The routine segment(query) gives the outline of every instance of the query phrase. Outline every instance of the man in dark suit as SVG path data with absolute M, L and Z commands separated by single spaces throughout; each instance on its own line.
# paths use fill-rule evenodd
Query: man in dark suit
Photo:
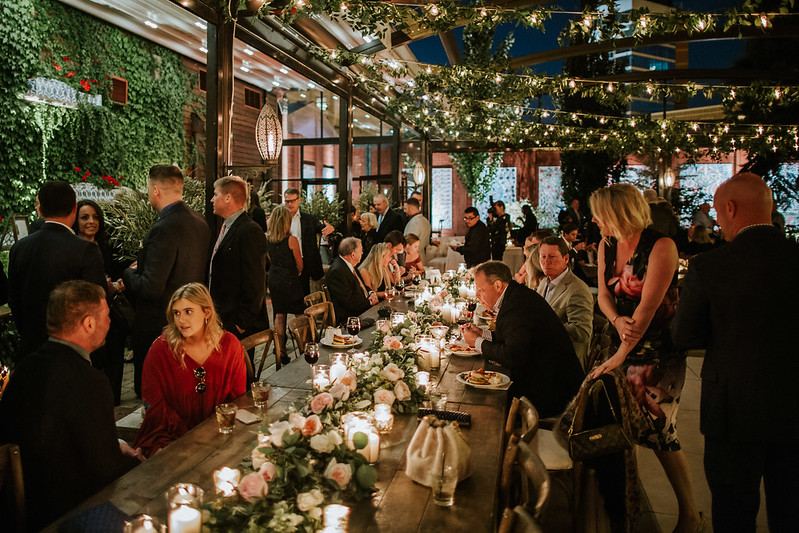
M 458 247 L 454 246 L 450 247 L 457 252 L 462 254 L 468 267 L 472 267 L 489 260 L 491 252 L 489 232 L 485 224 L 479 220 L 479 211 L 473 207 L 468 207 L 465 211 L 464 220 L 468 228 L 464 244 Z
M 491 244 L 491 251 L 492 259 L 501 261 L 503 257 L 511 224 L 510 217 L 505 211 L 505 205 L 503 201 L 498 201 L 494 203 L 492 216 L 489 225 L 489 233 Z
M 85 280 L 106 288 L 106 281 L 101 253 L 97 245 L 76 236 L 71 228 L 76 216 L 76 195 L 71 186 L 63 181 L 53 181 L 44 184 L 39 192 L 39 209 L 45 220 L 40 230 L 20 240 L 11 248 L 9 266 L 9 302 L 15 322 L 22 338 L 19 355 L 30 353 L 47 340 L 46 321 L 45 317 L 49 294 L 59 283 L 70 280 Z
M 799 395 L 796 384 L 799 367 L 795 332 L 799 321 L 799 308 L 795 300 L 799 292 L 799 247 L 788 241 L 771 224 L 771 191 L 764 181 L 754 174 L 744 173 L 733 177 L 718 187 L 714 201 L 719 224 L 729 244 L 693 257 L 683 283 L 677 312 L 672 324 L 672 338 L 681 348 L 706 348 L 701 372 L 702 384 L 700 428 L 705 437 L 705 472 L 712 496 L 712 517 L 715 531 L 755 532 L 761 481 L 765 484 L 769 530 L 774 531 L 794 531 L 796 527 L 794 495 L 799 493 L 799 460 L 796 455 L 799 439 Z
M 383 194 L 378 194 L 372 199 L 376 210 L 375 214 L 378 220 L 377 237 L 377 242 L 383 242 L 388 233 L 395 230 L 402 233 L 404 229 L 405 223 L 402 216 L 397 212 L 389 208 L 387 197 Z
M 241 177 L 227 176 L 217 180 L 214 184 L 214 194 L 212 201 L 214 213 L 224 219 L 219 234 L 211 248 L 208 284 L 216 309 L 223 323 L 223 327 L 241 339 L 268 328 L 269 324 L 265 301 L 266 279 L 266 241 L 264 233 L 244 209 L 247 201 L 247 184 Z
M 344 322 L 351 316 L 358 316 L 367 310 L 378 301 L 377 295 L 367 287 L 356 267 L 359 263 L 363 254 L 361 240 L 354 237 L 347 237 L 340 242 L 339 249 L 339 255 L 335 258 L 326 275 L 326 282 L 334 307 L 336 318 L 339 323 Z
M 541 417 L 550 417 L 559 414 L 576 394 L 584 377 L 584 373 L 568 335 L 557 315 L 541 296 L 534 291 L 512 280 L 512 274 L 506 265 L 498 261 L 489 261 L 478 266 L 475 270 L 475 284 L 478 298 L 485 307 L 496 314 L 495 330 L 485 332 L 473 324 L 460 327 L 464 340 L 482 354 L 486 360 L 509 369 L 513 383 L 509 393 L 514 396 L 527 396 L 536 407 Z
M 320 251 L 316 236 L 320 233 L 325 236 L 330 235 L 335 228 L 325 221 L 319 223 L 314 215 L 307 213 L 301 213 L 299 209 L 301 199 L 299 190 L 290 187 L 283 192 L 284 203 L 292 217 L 291 234 L 299 240 L 303 259 L 303 269 L 300 277 L 305 296 L 310 294 L 310 280 L 320 280 L 324 275 Z
M 580 204 L 579 199 L 573 198 L 569 206 L 558 214 L 559 227 L 562 229 L 566 224 L 571 223 L 575 224 L 577 228 L 582 228 L 582 219 L 579 208 Z
M 142 460 L 141 454 L 117 440 L 112 390 L 104 374 L 91 366 L 89 354 L 103 345 L 110 323 L 105 291 L 96 284 L 84 281 L 68 281 L 53 289 L 46 311 L 49 339 L 34 352 L 28 355 L 16 366 L 0 405 L 0 443 L 12 442 L 20 446 L 26 496 L 29 527 L 32 532 L 39 530 L 109 483 Z
M 174 165 L 157 165 L 150 169 L 148 184 L 148 196 L 151 204 L 160 214 L 144 242 L 137 261 L 123 271 L 122 278 L 126 289 L 134 295 L 136 315 L 132 327 L 132 341 L 134 357 L 134 388 L 137 395 L 141 394 L 141 376 L 144 360 L 152 343 L 160 334 L 167 321 L 165 313 L 169 300 L 176 289 L 189 282 L 205 282 L 208 262 L 209 228 L 202 216 L 188 208 L 182 200 L 184 180 L 181 170 Z

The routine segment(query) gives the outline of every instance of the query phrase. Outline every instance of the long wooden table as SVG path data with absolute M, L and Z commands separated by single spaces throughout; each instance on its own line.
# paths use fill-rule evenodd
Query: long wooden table
M 418 424 L 417 416 L 405 415 L 396 416 L 393 431 L 382 440 L 379 460 L 376 466 L 378 473 L 377 491 L 369 501 L 351 502 L 350 532 L 387 532 L 440 531 L 492 531 L 496 530 L 498 485 L 503 448 L 503 432 L 507 391 L 487 391 L 465 386 L 456 379 L 457 372 L 479 368 L 483 358 L 451 356 L 442 362 L 438 383 L 448 394 L 448 408 L 469 412 L 472 416 L 472 426 L 462 431 L 471 448 L 472 476 L 458 485 L 453 508 L 440 508 L 433 503 L 430 489 L 414 482 L 405 475 L 405 452 Z M 166 519 L 165 491 L 176 482 L 189 482 L 201 486 L 209 496 L 213 494 L 212 473 L 223 466 L 234 467 L 249 454 L 255 442 L 258 424 L 244 425 L 237 421 L 234 431 L 229 436 L 218 433 L 215 417 L 211 417 L 179 439 L 90 498 L 44 531 L 56 531 L 58 524 L 66 518 L 108 500 L 129 516 L 144 513 Z M 293 402 L 302 402 L 311 391 L 309 366 L 300 357 L 267 379 L 273 384 L 265 423 L 277 420 Z M 248 393 L 236 400 L 239 408 L 257 412 Z M 323 348 L 319 363 L 327 363 L 329 355 L 339 350 Z M 367 346 L 374 328 L 368 328 L 359 334 Z M 392 305 L 396 310 L 405 311 L 407 305 L 398 298 Z M 363 317 L 377 318 L 377 307 L 365 312 Z

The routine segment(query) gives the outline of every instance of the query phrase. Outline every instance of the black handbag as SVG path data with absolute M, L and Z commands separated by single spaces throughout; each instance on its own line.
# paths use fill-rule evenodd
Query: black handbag
M 112 296 L 109 307 L 110 307 L 110 315 L 113 322 L 128 329 L 132 326 L 135 316 L 135 310 L 123 292 L 117 292 Z
M 575 461 L 583 461 L 631 449 L 634 443 L 626 429 L 629 425 L 621 418 L 622 414 L 620 406 L 618 386 L 623 386 L 613 375 L 605 374 L 595 380 L 586 382 L 580 390 L 576 399 L 574 412 L 568 432 L 568 446 L 570 457 Z

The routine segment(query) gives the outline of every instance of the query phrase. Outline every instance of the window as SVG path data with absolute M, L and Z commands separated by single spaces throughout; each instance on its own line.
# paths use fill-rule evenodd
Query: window
M 199 73 L 199 87 L 202 92 L 206 92 L 207 90 L 207 74 L 206 70 L 200 68 Z
M 245 106 L 261 110 L 261 92 L 245 87 L 244 90 Z

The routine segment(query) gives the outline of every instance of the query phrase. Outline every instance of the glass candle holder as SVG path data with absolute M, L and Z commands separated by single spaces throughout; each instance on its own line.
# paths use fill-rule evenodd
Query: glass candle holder
M 326 531 L 341 533 L 348 531 L 349 516 L 350 508 L 346 506 L 337 504 L 330 504 L 325 507 L 323 511 L 323 523 Z
M 424 387 L 425 391 L 429 385 L 430 381 L 430 373 L 426 371 L 417 371 L 416 375 L 417 387 Z
M 220 469 L 215 471 L 213 475 L 216 493 L 226 497 L 235 495 L 239 480 L 240 480 L 241 474 L 239 470 L 227 467 L 223 467 Z
M 394 420 L 394 416 L 389 405 L 385 404 L 376 404 L 374 410 L 374 425 L 378 432 L 382 434 L 386 434 L 390 432 L 393 427 Z
M 313 375 L 312 382 L 314 389 L 321 392 L 330 385 L 329 373 L 329 369 L 327 365 L 318 364 L 312 367 L 313 371 Z
M 328 373 L 328 379 L 331 384 L 335 382 L 343 377 L 349 364 L 349 355 L 342 353 L 335 353 L 330 356 L 330 367 Z
M 147 514 L 142 514 L 132 518 L 131 521 L 125 521 L 123 533 L 160 533 L 166 531 L 157 519 Z
M 168 520 L 168 529 L 170 533 L 201 533 L 202 527 L 202 515 L 200 509 L 203 496 L 203 490 L 196 485 L 188 483 L 179 483 L 171 487 L 167 492 L 167 501 L 169 509 Z
M 405 320 L 405 314 L 403 313 L 396 312 L 391 314 L 391 320 L 392 326 L 395 326 L 400 324 L 404 322 Z

